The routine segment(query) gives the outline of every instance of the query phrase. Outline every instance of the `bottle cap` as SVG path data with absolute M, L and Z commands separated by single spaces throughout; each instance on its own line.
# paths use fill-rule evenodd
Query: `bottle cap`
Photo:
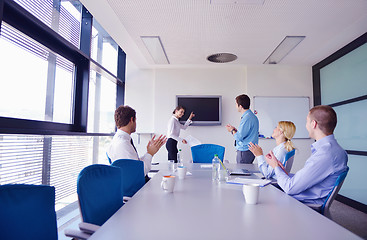
M 181 151 L 181 149 L 178 150 Z
M 213 155 L 216 157 L 218 157 L 218 154 Z

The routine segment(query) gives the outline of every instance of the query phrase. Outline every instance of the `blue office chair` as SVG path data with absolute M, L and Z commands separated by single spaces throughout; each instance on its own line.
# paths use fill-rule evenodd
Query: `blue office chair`
M 330 211 L 329 209 L 333 200 L 334 200 L 340 189 L 346 177 L 349 170 L 349 167 L 347 167 L 347 169 L 339 175 L 331 191 L 330 192 L 322 205 L 309 204 L 305 204 L 308 206 L 325 216 L 331 219 Z
M 122 184 L 124 195 L 124 196 L 131 197 L 145 184 L 144 167 L 144 163 L 141 161 L 134 160 L 130 159 L 120 159 L 113 162 L 112 166 L 118 167 L 121 169 L 122 173 L 121 178 L 122 176 Z
M 107 165 L 95 164 L 85 167 L 79 174 L 77 182 L 77 190 L 81 214 L 83 222 L 94 224 L 99 226 L 105 223 L 119 208 L 123 206 L 123 196 L 121 179 L 121 171 L 119 168 Z
M 287 173 L 290 173 L 293 163 L 295 154 L 295 149 L 292 150 L 286 154 L 284 163 L 283 164 Z
M 51 186 L 39 185 L 13 184 L 9 184 L 7 185 L 0 185 L 0 239 L 13 240 L 25 239 L 30 240 L 57 240 L 58 236 L 55 207 L 55 188 Z
M 218 154 L 219 159 L 224 160 L 225 147 L 219 145 L 213 144 L 202 144 L 195 146 L 191 147 L 191 151 L 194 164 L 195 163 L 212 163 L 212 159 L 213 159 L 215 154 Z

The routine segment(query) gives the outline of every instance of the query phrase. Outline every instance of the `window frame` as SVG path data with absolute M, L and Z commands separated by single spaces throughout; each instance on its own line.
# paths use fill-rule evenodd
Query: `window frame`
M 367 32 L 353 41 L 337 51 L 333 54 L 316 64 L 312 68 L 313 80 L 313 84 L 314 106 L 321 105 L 321 85 L 320 72 L 322 68 L 335 61 L 356 49 L 362 45 L 367 44 Z M 364 204 L 349 198 L 342 195 L 338 194 L 336 199 L 354 208 L 363 212 L 367 213 L 367 205 Z M 367 99 L 367 95 L 359 96 L 345 100 L 329 104 L 329 106 L 334 107 L 348 104 L 360 101 Z M 358 151 L 351 149 L 346 149 L 346 152 L 351 155 L 367 156 L 367 151 Z
M 90 58 L 90 52 L 92 25 L 93 17 L 85 7 L 82 8 L 80 50 L 76 47 L 15 2 L 11 0 L 0 0 L 0 27 L 3 21 L 37 41 L 57 54 L 62 56 L 75 64 L 74 85 L 74 100 L 72 108 L 73 114 L 73 119 L 71 124 L 42 121 L 7 117 L 0 117 L 0 133 L 15 134 L 68 135 L 75 135 L 85 134 L 89 135 L 87 132 L 88 98 L 89 80 L 90 68 L 97 70 L 100 74 L 116 83 L 116 90 L 117 94 L 116 107 L 124 103 L 124 96 L 126 55 L 119 46 L 118 57 L 118 72 L 117 77 L 102 66 Z M 110 135 L 110 133 L 91 134 L 94 135 Z

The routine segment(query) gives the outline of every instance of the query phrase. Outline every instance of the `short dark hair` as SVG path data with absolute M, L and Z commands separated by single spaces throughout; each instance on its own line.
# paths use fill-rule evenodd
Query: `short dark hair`
M 130 107 L 128 106 L 120 105 L 115 111 L 114 120 L 115 118 L 115 123 L 117 128 L 123 127 L 125 126 L 130 122 L 131 118 L 136 119 L 136 111 Z
M 181 110 L 179 109 L 183 109 L 185 112 L 185 108 L 183 106 L 179 105 L 173 110 L 173 114 L 175 114 L 175 112 Z
M 247 95 L 243 94 L 238 96 L 235 99 L 237 104 L 240 105 L 245 109 L 249 109 L 250 107 L 250 99 Z
M 337 117 L 336 113 L 332 107 L 325 105 L 320 105 L 313 107 L 309 112 L 309 116 L 311 120 L 315 120 L 317 123 L 320 129 L 323 133 L 328 135 L 333 134 L 335 128 L 337 124 Z

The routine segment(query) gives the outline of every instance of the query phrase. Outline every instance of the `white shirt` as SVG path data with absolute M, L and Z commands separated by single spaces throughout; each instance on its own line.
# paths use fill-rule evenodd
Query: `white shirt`
M 181 142 L 183 139 L 179 137 L 180 133 L 180 130 L 183 129 L 185 130 L 192 122 L 192 121 L 188 119 L 183 126 L 179 121 L 173 114 L 172 116 L 169 120 L 168 123 L 167 138 L 171 138 L 177 140 L 175 141 Z
M 151 167 L 152 156 L 148 153 L 147 153 L 141 157 L 139 157 L 133 146 L 131 144 L 131 136 L 127 133 L 119 129 L 118 129 L 113 138 L 111 144 L 108 149 L 107 153 L 112 162 L 119 159 L 126 159 L 139 160 L 144 162 L 144 173 L 145 175 L 150 171 Z
M 269 179 L 272 178 L 277 179 L 274 169 L 269 165 L 267 163 L 263 155 L 259 155 L 261 156 L 257 156 L 256 158 L 258 162 L 258 167 L 261 172 L 265 178 Z M 277 159 L 284 165 L 285 157 L 287 153 L 287 150 L 285 149 L 284 142 L 278 145 L 272 150 Z

